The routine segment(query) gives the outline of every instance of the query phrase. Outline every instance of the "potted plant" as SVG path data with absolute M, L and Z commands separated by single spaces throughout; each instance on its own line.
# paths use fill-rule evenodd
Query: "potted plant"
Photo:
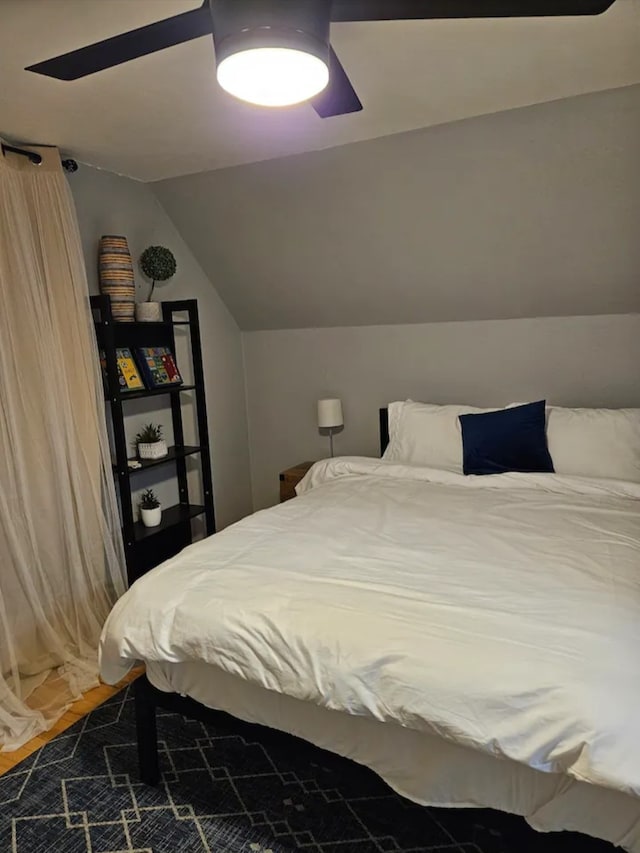
M 173 253 L 168 249 L 162 246 L 149 246 L 142 254 L 140 258 L 140 266 L 144 274 L 152 283 L 147 300 L 136 305 L 136 320 L 143 322 L 156 322 L 162 319 L 161 303 L 151 301 L 155 287 L 156 282 L 162 282 L 167 280 L 175 274 L 177 266 Z
M 161 522 L 162 510 L 160 503 L 152 489 L 148 489 L 143 492 L 140 503 L 140 510 L 142 523 L 146 527 L 155 527 L 159 526 Z
M 168 455 L 168 448 L 162 436 L 162 425 L 150 423 L 144 426 L 136 435 L 135 440 L 138 455 L 140 459 L 153 460 L 159 459 Z

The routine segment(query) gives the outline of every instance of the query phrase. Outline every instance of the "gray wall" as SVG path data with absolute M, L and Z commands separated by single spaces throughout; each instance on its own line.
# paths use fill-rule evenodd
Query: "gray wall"
M 238 326 L 148 185 L 82 165 L 77 173 L 70 175 L 69 182 L 76 204 L 91 292 L 97 292 L 97 249 L 101 234 L 122 234 L 127 236 L 133 259 L 137 260 L 145 247 L 151 244 L 167 245 L 176 256 L 178 270 L 174 279 L 156 290 L 156 299 L 198 298 L 199 304 L 217 518 L 219 528 L 233 522 L 251 510 L 250 475 L 242 345 Z M 163 422 L 171 440 L 169 409 L 159 409 L 155 399 L 151 401 L 132 401 L 126 405 L 132 414 L 128 421 L 128 437 L 132 438 L 142 422 L 153 420 Z M 141 489 L 153 484 L 164 503 L 177 503 L 175 484 L 168 466 L 143 473 L 136 482 Z M 136 265 L 136 281 L 139 286 L 139 299 L 146 298 L 147 285 Z M 194 407 L 187 402 L 185 407 L 192 415 Z
M 435 402 L 455 402 L 491 406 L 543 398 L 559 405 L 610 406 L 640 406 L 640 314 L 389 326 L 248 332 L 243 334 L 248 395 L 254 502 L 256 510 L 278 501 L 278 471 L 303 460 L 327 457 L 329 440 L 320 436 L 316 424 L 315 400 L 327 396 L 342 398 L 346 428 L 335 440 L 336 455 L 378 455 L 378 408 L 395 399 L 410 398 Z
M 219 505 L 232 504 L 226 518 L 238 517 L 246 506 L 247 449 L 242 396 L 243 375 L 237 328 L 215 295 L 213 283 L 243 330 L 253 503 L 257 509 L 277 500 L 278 471 L 303 459 L 325 456 L 328 444 L 315 427 L 315 401 L 321 396 L 342 396 L 347 425 L 336 441 L 337 453 L 377 453 L 377 408 L 392 399 L 406 397 L 487 405 L 544 397 L 561 405 L 640 405 L 637 365 L 640 361 L 640 164 L 640 85 L 278 160 L 151 184 L 206 274 L 199 268 L 147 188 L 121 179 L 82 171 L 72 178 L 85 219 L 88 257 L 95 258 L 95 239 L 106 230 L 128 234 L 136 253 L 154 239 L 181 247 L 189 273 L 180 285 L 180 294 L 199 295 L 207 309 L 209 397 Z M 163 298 L 179 295 L 172 285 Z
M 505 112 L 322 151 L 155 183 L 162 202 L 243 329 L 315 327 L 617 313 L 640 311 L 640 238 L 640 85 Z

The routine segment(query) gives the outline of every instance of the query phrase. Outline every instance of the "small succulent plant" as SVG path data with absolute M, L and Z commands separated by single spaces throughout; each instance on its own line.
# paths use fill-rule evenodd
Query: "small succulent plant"
M 162 246 L 150 246 L 144 250 L 140 258 L 140 266 L 145 276 L 152 280 L 152 284 L 147 301 L 151 301 L 155 286 L 156 281 L 165 281 L 172 277 L 176 272 L 177 266 L 175 258 L 172 252 L 168 249 Z
M 153 489 L 146 489 L 142 494 L 140 502 L 140 508 L 148 510 L 155 509 L 160 507 L 160 502 L 154 493 Z
M 162 425 L 150 423 L 143 426 L 143 428 L 136 434 L 135 441 L 136 444 L 150 444 L 158 442 L 162 440 Z

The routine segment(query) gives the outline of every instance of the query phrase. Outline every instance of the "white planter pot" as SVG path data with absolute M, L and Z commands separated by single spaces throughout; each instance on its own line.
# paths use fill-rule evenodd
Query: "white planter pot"
M 162 508 L 160 507 L 149 509 L 141 508 L 140 509 L 142 523 L 146 527 L 150 528 L 159 526 L 161 522 L 162 512 Z
M 140 459 L 149 460 L 154 460 L 162 458 L 168 455 L 168 449 L 165 440 L 161 440 L 153 443 L 138 443 L 137 447 L 138 451 L 138 455 Z
M 162 308 L 160 302 L 142 302 L 135 305 L 135 314 L 137 322 L 157 322 L 162 320 Z

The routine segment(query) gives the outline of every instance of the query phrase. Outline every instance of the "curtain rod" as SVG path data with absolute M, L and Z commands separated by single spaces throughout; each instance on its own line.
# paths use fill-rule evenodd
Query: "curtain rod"
M 1 145 L 3 155 L 4 153 L 9 152 L 28 157 L 31 163 L 35 165 L 40 165 L 42 162 L 42 157 L 40 154 L 6 144 Z
M 7 152 L 13 153 L 22 156 L 26 156 L 33 165 L 40 165 L 42 162 L 42 157 L 40 154 L 28 150 L 2 143 L 1 147 L 3 155 Z M 65 171 L 70 172 L 74 172 L 78 170 L 78 165 L 76 161 L 72 159 L 64 159 L 60 162 Z

